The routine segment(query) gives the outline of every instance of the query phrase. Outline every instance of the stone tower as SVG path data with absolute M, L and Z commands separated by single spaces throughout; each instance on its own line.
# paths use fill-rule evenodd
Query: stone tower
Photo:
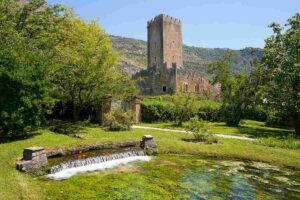
M 155 18 L 148 22 L 148 75 L 148 93 L 152 95 L 171 94 L 176 93 L 177 69 L 182 67 L 183 63 L 181 22 L 181 21 L 172 17 L 162 14 L 155 17 Z
M 181 25 L 181 21 L 172 17 L 162 14 L 157 16 L 152 20 L 148 22 L 148 68 L 152 68 L 153 66 L 162 67 L 165 63 L 167 68 L 172 68 L 172 63 L 176 63 L 177 68 L 181 68 L 183 64 L 182 36 Z

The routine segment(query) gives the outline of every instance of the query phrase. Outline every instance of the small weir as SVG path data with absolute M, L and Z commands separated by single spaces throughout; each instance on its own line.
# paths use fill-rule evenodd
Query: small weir
M 49 170 L 48 178 L 55 180 L 62 180 L 67 179 L 77 174 L 82 173 L 97 171 L 113 168 L 122 165 L 132 162 L 139 161 L 150 161 L 151 158 L 145 154 L 145 152 L 141 150 L 132 150 L 124 152 L 115 153 L 108 155 L 97 156 L 88 158 L 68 161 L 54 166 Z

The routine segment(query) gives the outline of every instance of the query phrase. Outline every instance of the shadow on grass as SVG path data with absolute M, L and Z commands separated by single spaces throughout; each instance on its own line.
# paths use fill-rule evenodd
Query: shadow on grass
M 72 137 L 73 137 L 84 139 L 78 134 L 84 132 L 84 127 L 93 127 L 92 125 L 81 122 L 82 123 L 74 123 L 66 121 L 53 120 L 53 121 L 48 122 L 48 124 L 44 127 L 55 133 L 60 134 L 66 135 Z
M 241 125 L 237 127 L 233 127 L 231 128 L 236 128 L 239 134 L 244 134 L 250 137 L 257 138 L 263 138 L 274 137 L 279 139 L 283 139 L 286 138 L 294 133 L 292 130 L 284 129 L 273 128 L 262 126 Z M 227 128 L 229 127 L 223 124 L 219 124 L 215 126 Z
M 16 135 L 12 136 L 4 137 L 6 136 L 0 136 L 0 144 L 11 143 L 17 141 L 25 140 L 30 139 L 36 136 L 41 135 L 41 133 L 36 131 L 32 131 L 34 132 L 29 132 Z

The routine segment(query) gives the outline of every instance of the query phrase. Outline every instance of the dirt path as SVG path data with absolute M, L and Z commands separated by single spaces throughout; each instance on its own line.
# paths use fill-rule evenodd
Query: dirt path
M 132 128 L 137 129 L 155 130 L 161 131 L 172 132 L 187 133 L 191 134 L 191 132 L 189 132 L 182 130 L 169 129 L 161 128 L 150 127 L 142 126 L 138 126 L 134 125 L 133 127 L 132 125 Z M 215 134 L 216 136 L 221 138 L 232 139 L 247 140 L 252 141 L 257 140 L 252 138 L 241 136 L 236 136 L 220 134 Z

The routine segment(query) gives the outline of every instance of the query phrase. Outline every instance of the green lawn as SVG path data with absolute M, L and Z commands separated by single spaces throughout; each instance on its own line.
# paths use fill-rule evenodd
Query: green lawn
M 270 163 L 281 166 L 296 168 L 300 169 L 300 151 L 277 148 L 273 148 L 260 145 L 250 141 L 244 141 L 232 139 L 220 139 L 221 144 L 213 145 L 199 144 L 184 142 L 182 139 L 193 137 L 190 135 L 181 133 L 140 130 L 136 130 L 121 132 L 108 132 L 96 126 L 85 126 L 77 133 L 85 138 L 80 139 L 64 135 L 56 134 L 47 130 L 42 130 L 38 131 L 30 137 L 22 140 L 7 142 L 0 144 L 0 157 L 1 161 L 0 174 L 0 199 L 10 200 L 11 199 L 64 199 L 98 197 L 100 200 L 106 192 L 107 199 L 110 191 L 118 197 L 122 198 L 122 191 L 127 190 L 132 195 L 142 191 L 149 192 L 154 191 L 155 197 L 167 195 L 166 198 L 172 196 L 168 196 L 167 191 L 173 190 L 176 185 L 172 180 L 171 176 L 176 176 L 176 171 L 166 175 L 160 179 L 156 179 L 158 175 L 155 174 L 157 169 L 153 166 L 150 172 L 145 172 L 144 177 L 134 173 L 117 173 L 111 176 L 104 173 L 94 173 L 87 175 L 76 176 L 66 181 L 58 182 L 43 179 L 19 172 L 15 168 L 15 162 L 17 158 L 22 156 L 23 148 L 33 146 L 53 147 L 54 146 L 65 146 L 88 143 L 96 143 L 106 141 L 119 141 L 131 139 L 140 140 L 143 135 L 150 134 L 154 136 L 158 146 L 158 150 L 159 154 L 157 158 L 159 161 L 165 154 L 174 154 L 203 156 L 261 161 Z M 243 126 L 240 128 L 228 128 L 221 124 L 215 126 L 215 130 L 221 133 L 226 134 L 246 135 L 251 136 L 268 135 L 277 136 L 287 132 L 287 130 L 266 128 L 259 123 L 252 122 L 252 125 Z M 145 178 L 149 179 L 154 178 L 152 184 L 142 184 Z M 169 170 L 162 167 L 160 170 Z M 131 198 L 127 196 L 122 199 Z M 137 183 L 132 183 L 133 179 Z M 133 199 L 137 196 L 132 196 L 131 195 Z M 154 165 L 150 163 L 146 165 Z M 152 177 L 148 177 L 150 173 Z M 84 190 L 80 190 L 83 186 Z
M 241 136 L 251 137 L 258 138 L 271 137 L 275 137 L 280 138 L 292 133 L 293 133 L 293 130 L 291 130 L 280 128 L 266 127 L 264 122 L 260 122 L 251 120 L 243 120 L 240 126 L 238 127 L 230 127 L 226 126 L 224 122 L 209 122 L 210 127 L 214 134 L 223 134 Z M 177 127 L 179 126 L 174 125 L 174 122 L 163 122 L 159 123 L 141 123 L 137 125 L 144 126 L 171 129 L 182 130 L 186 130 L 188 126 L 187 122 L 184 123 L 182 127 Z

